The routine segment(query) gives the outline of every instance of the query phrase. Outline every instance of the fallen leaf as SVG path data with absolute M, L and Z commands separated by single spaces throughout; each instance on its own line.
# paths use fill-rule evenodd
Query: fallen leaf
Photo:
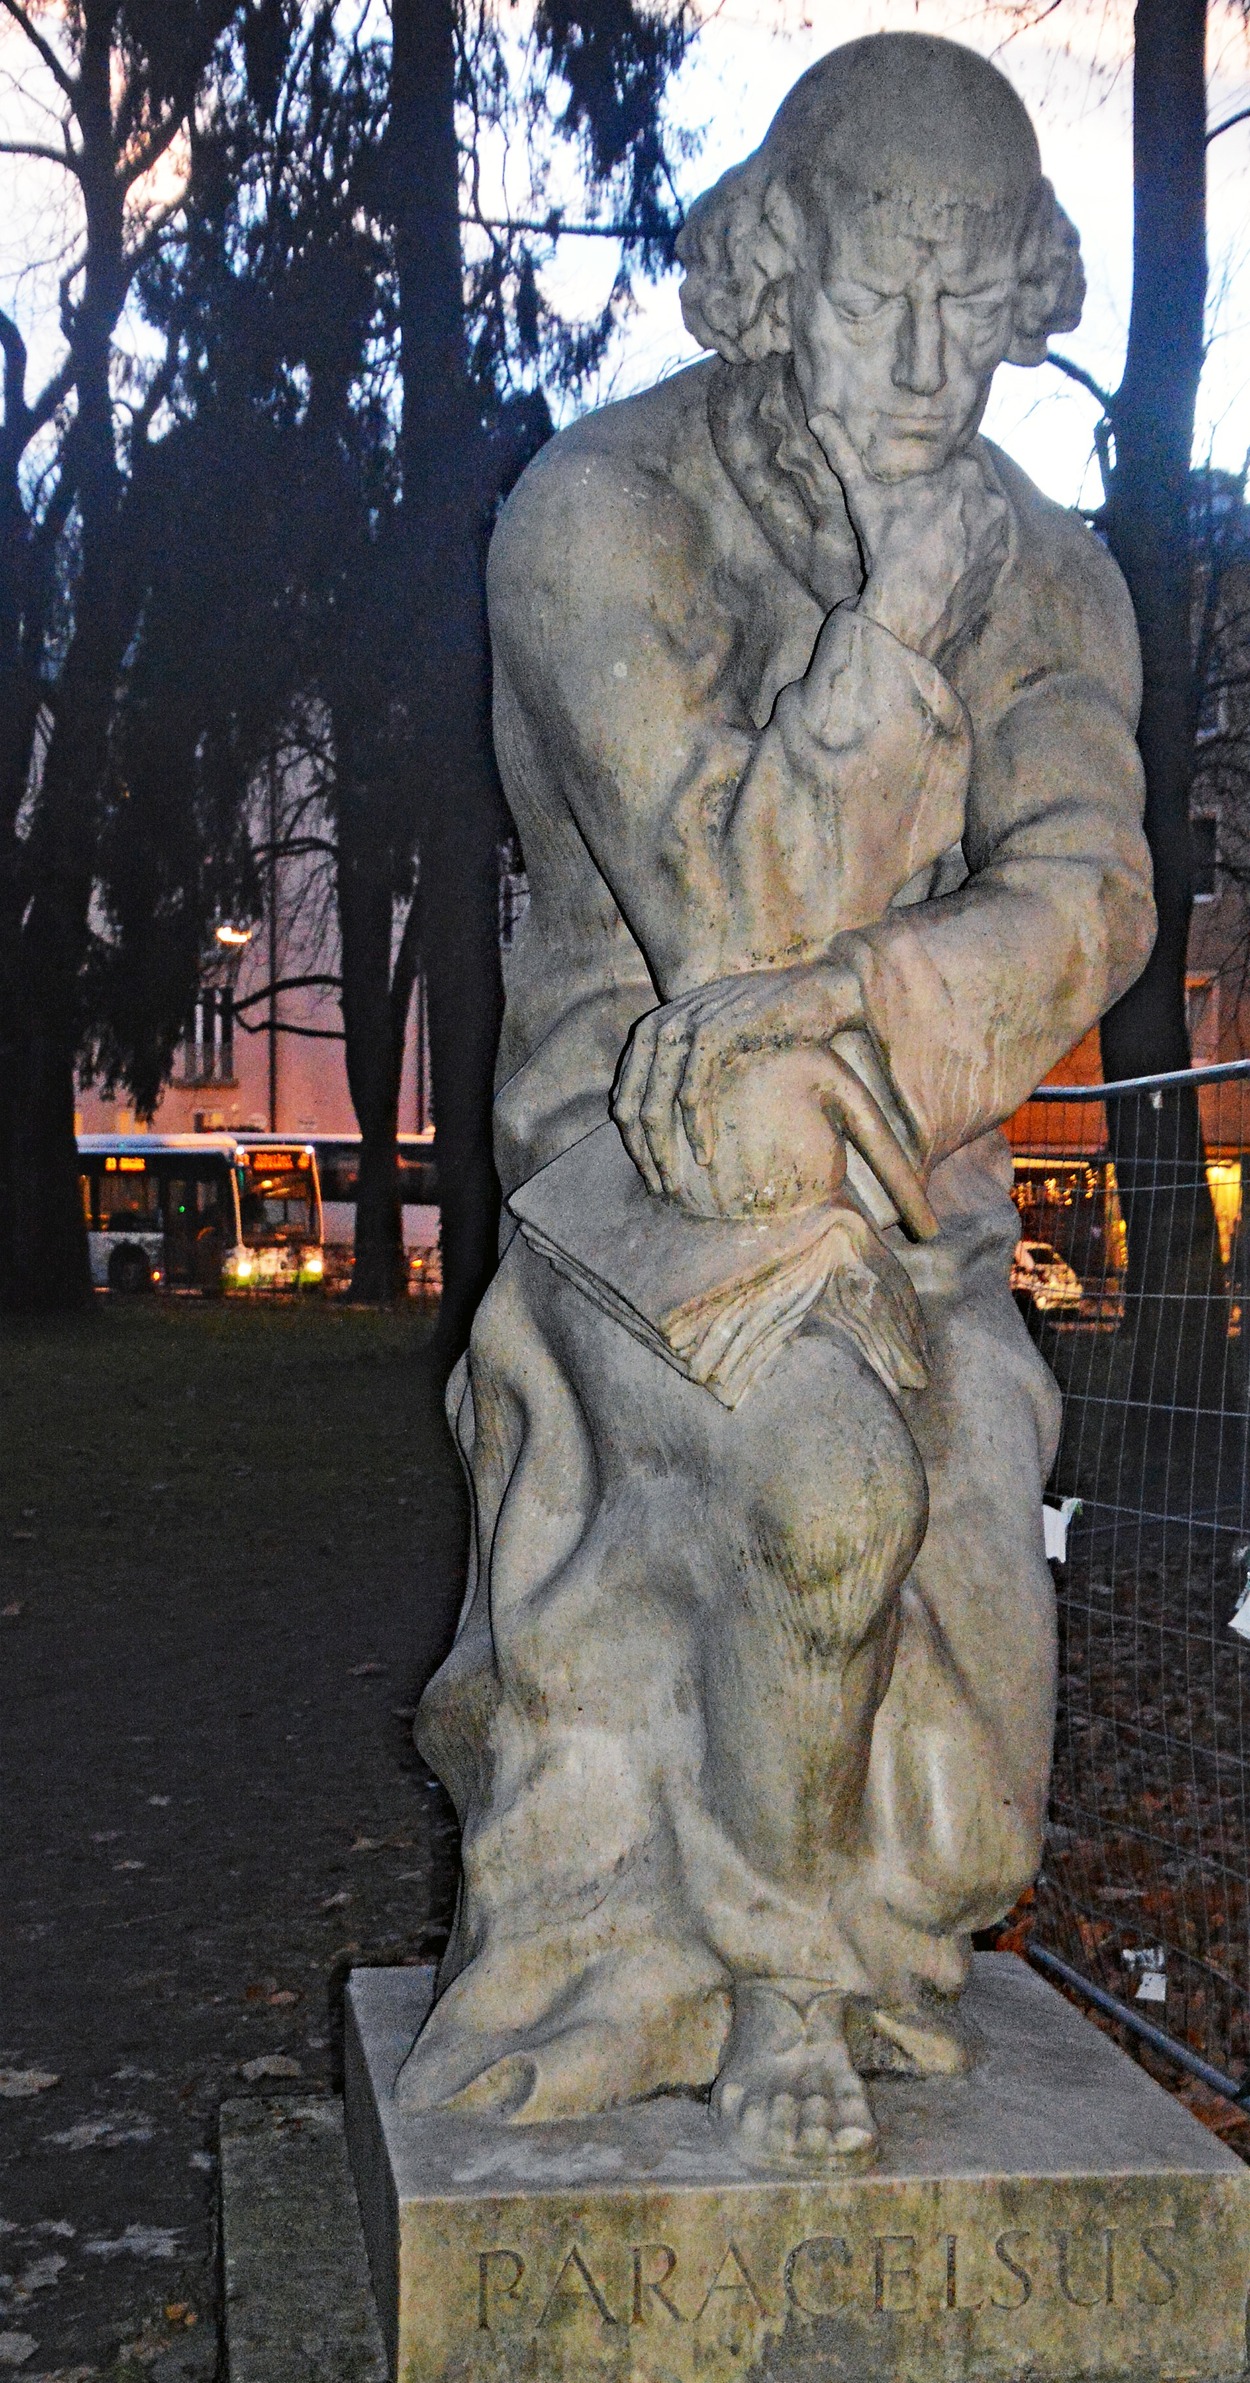
M 38 2346 L 36 2338 L 19 2331 L 0 2332 L 0 2366 L 18 2367 L 26 2362 L 33 2354 Z
M 376 1660 L 369 1660 L 352 1668 L 351 1674 L 352 1678 L 383 1677 L 388 1667 Z
M 38 2070 L 0 2069 L 0 2098 L 28 2098 L 55 2087 L 61 2082 L 59 2074 Z
M 128 1858 L 117 1861 L 113 1864 L 114 1872 L 128 1872 L 141 1871 L 146 1868 L 146 1863 L 141 1859 Z
M 277 2054 L 259 2056 L 240 2065 L 239 2073 L 247 2082 L 258 2082 L 268 2078 L 292 2079 L 303 2075 L 301 2064 L 289 2056 Z
M 352 1898 L 349 1890 L 341 1890 L 322 1901 L 321 1909 L 327 1912 L 348 1905 Z
M 302 1994 L 297 1991 L 289 1989 L 280 1989 L 267 1995 L 267 2002 L 270 2007 L 290 2007 L 299 2003 L 303 1998 Z
M 184 2323 L 188 2321 L 189 2313 L 188 2304 L 180 2302 L 172 2302 L 164 2305 L 164 2315 L 166 2320 L 171 2323 Z M 193 2316 L 190 2321 L 195 2322 Z
M 178 2237 L 182 2229 L 168 2229 L 131 2223 L 119 2238 L 103 2238 L 85 2242 L 81 2246 L 84 2255 L 103 2258 L 125 2255 L 166 2260 L 176 2259 L 180 2254 Z
M 75 2125 L 47 2136 L 44 2140 L 71 2150 L 106 2149 L 133 2143 L 146 2143 L 153 2140 L 155 2130 L 153 2122 L 144 2114 L 121 2112 L 81 2121 Z
M 362 1853 L 371 1852 L 381 1849 L 387 1841 L 366 1836 L 362 1836 L 356 1839 L 349 1848 L 350 1853 Z
M 0 1611 L 0 1618 L 9 1619 L 19 1618 L 24 1609 L 23 1604 L 17 1600 L 7 1603 Z
M 31 2262 L 17 2274 L 13 2288 L 17 2297 L 27 2297 L 36 2292 L 54 2287 L 61 2272 L 67 2265 L 66 2255 L 59 2253 L 46 2253 Z

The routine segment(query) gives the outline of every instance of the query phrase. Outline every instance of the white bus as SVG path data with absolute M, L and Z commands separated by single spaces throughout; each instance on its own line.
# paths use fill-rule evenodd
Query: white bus
M 137 1292 L 155 1288 L 214 1291 L 292 1290 L 321 1284 L 324 1269 L 322 1209 L 315 1149 L 301 1140 L 250 1147 L 230 1133 L 183 1134 L 79 1135 L 80 1179 L 94 1286 L 116 1292 Z

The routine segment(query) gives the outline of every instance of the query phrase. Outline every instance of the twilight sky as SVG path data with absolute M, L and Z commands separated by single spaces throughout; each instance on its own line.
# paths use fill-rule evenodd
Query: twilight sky
M 1128 319 L 1131 253 L 1131 0 L 990 0 L 763 0 L 725 0 L 711 12 L 675 100 L 682 121 L 706 127 L 700 157 L 685 169 L 688 198 L 757 144 L 783 94 L 814 57 L 866 31 L 918 29 L 960 39 L 994 59 L 1017 86 L 1037 125 L 1045 170 L 1081 234 L 1090 295 L 1080 330 L 1057 344 L 1107 386 L 1118 380 Z M 1224 134 L 1210 149 L 1211 350 L 1202 395 L 1198 451 L 1239 470 L 1250 447 L 1250 126 L 1249 122 Z M 985 426 L 1060 502 L 1097 501 L 1099 484 L 1091 450 L 1095 403 L 1051 368 L 1001 370 Z M 614 360 L 617 393 L 642 385 L 696 352 L 681 323 L 675 277 L 648 296 Z M 1250 103 L 1250 46 L 1236 10 L 1212 0 L 1209 58 L 1211 123 Z M 559 272 L 574 287 L 611 279 L 609 257 L 585 255 L 600 243 L 565 241 Z
M 1089 292 L 1084 323 L 1059 345 L 1109 387 L 1119 379 L 1129 305 L 1131 213 L 1130 67 L 1132 0 L 695 0 L 704 28 L 671 98 L 674 118 L 702 132 L 701 154 L 683 169 L 682 198 L 687 201 L 758 143 L 784 93 L 815 56 L 866 31 L 921 29 L 960 39 L 995 59 L 1018 87 L 1036 122 L 1046 170 L 1082 237 Z M 1249 121 L 1222 135 L 1211 147 L 1209 358 L 1201 397 L 1197 452 L 1239 470 L 1250 447 L 1250 125 Z M 76 193 L 58 168 L 6 158 L 0 161 L 0 302 L 14 307 L 30 339 L 32 383 L 58 356 L 57 277 L 74 237 Z M 1001 370 L 985 427 L 1060 502 L 1098 501 L 1098 480 L 1091 450 L 1095 402 L 1050 368 Z M 681 323 L 675 275 L 643 296 L 602 377 L 598 395 L 625 394 L 693 358 L 696 351 Z M 1210 121 L 1215 124 L 1250 102 L 1250 42 L 1234 0 L 1210 0 Z M 39 70 L 29 71 L 29 50 L 9 20 L 0 19 L 0 125 L 21 137 L 48 137 Z M 551 293 L 573 313 L 589 313 L 604 301 L 618 253 L 610 241 L 567 238 L 545 278 Z M 488 159 L 482 196 L 522 200 L 517 159 Z

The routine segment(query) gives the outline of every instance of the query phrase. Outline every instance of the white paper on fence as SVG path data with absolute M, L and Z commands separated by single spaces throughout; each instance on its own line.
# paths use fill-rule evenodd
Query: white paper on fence
M 1228 1623 L 1229 1629 L 1244 1639 L 1250 1640 L 1250 1571 L 1248 1571 L 1236 1605 Z
M 1045 1541 L 1046 1559 L 1066 1563 L 1067 1540 L 1070 1523 L 1080 1511 L 1080 1500 L 1068 1497 L 1057 1507 L 1043 1501 L 1043 1518 Z
M 1166 1949 L 1162 1947 L 1127 1948 L 1121 1955 L 1124 1965 L 1139 1973 L 1134 1999 L 1148 2003 L 1165 2004 L 1167 1996 L 1166 1965 Z

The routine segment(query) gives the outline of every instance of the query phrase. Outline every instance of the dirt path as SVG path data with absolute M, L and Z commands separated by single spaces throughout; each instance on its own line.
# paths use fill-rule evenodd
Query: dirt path
M 216 2343 L 212 2243 L 215 2113 L 226 2094 L 329 2084 L 335 1991 L 352 1960 L 415 1959 L 442 1943 L 454 1890 L 455 1822 L 410 1745 L 410 1710 L 455 1621 L 464 1518 L 459 1480 L 434 1393 L 426 1328 L 414 1317 L 173 1303 L 103 1308 L 82 1325 L 6 1334 L 0 1345 L 0 2073 L 0 2363 L 22 2383 L 146 2371 L 158 2383 L 212 2375 Z

